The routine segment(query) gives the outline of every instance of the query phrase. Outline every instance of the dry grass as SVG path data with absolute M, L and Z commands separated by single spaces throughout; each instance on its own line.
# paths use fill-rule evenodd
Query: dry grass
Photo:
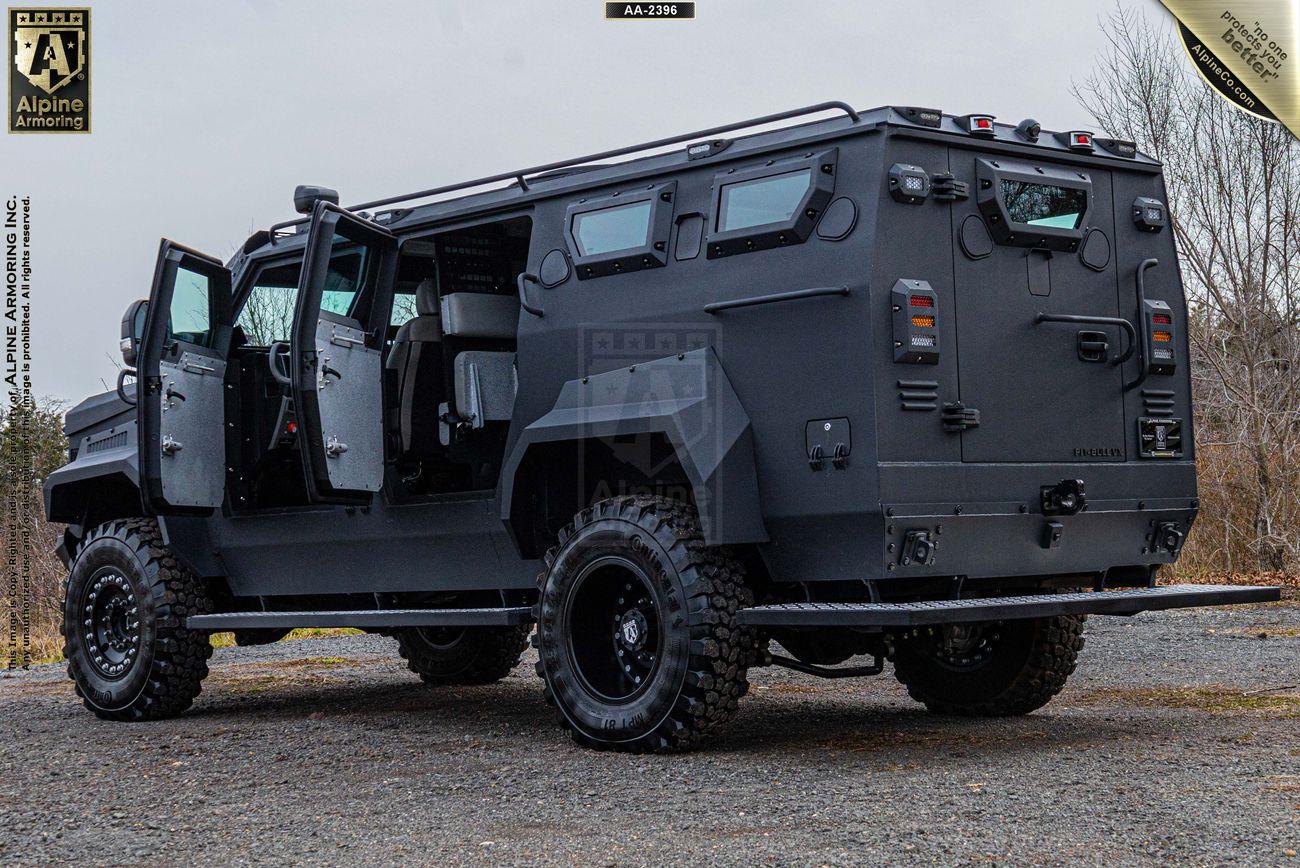
M 307 639 L 328 638 L 353 635 L 363 635 L 363 631 L 351 628 L 299 628 L 290 632 L 282 641 Z M 221 632 L 211 634 L 210 643 L 214 649 L 233 647 L 235 644 L 233 632 Z
M 1216 714 L 1261 716 L 1279 718 L 1300 718 L 1300 693 L 1295 691 L 1295 684 L 1274 691 L 1246 692 L 1225 686 L 1138 688 L 1120 688 L 1085 691 L 1073 696 L 1071 701 L 1081 705 L 1125 705 L 1134 707 L 1151 706 L 1199 710 Z

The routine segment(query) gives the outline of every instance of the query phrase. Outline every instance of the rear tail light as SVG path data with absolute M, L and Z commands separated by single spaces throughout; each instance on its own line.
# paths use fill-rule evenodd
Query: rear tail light
M 1152 319 L 1152 323 L 1159 325 L 1170 325 L 1172 321 L 1170 316 L 1167 314 L 1153 314 Z
M 934 301 L 931 297 L 914 295 L 910 297 L 910 306 L 918 308 L 934 308 Z

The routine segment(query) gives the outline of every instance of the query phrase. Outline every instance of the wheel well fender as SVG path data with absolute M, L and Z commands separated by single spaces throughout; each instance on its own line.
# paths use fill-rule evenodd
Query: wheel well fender
M 706 541 L 712 545 L 767 542 L 758 489 L 751 421 L 711 347 L 699 350 L 566 382 L 550 411 L 522 429 L 512 441 L 500 481 L 501 518 L 524 557 L 537 557 L 547 546 L 557 520 L 563 523 L 595 499 L 643 487 L 693 502 L 699 513 Z

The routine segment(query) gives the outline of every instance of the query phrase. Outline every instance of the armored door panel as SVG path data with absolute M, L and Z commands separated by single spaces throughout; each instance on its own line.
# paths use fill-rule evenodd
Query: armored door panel
M 177 362 L 164 361 L 160 364 L 161 394 L 152 399 L 160 402 L 160 439 L 158 445 L 162 497 L 167 503 L 177 507 L 215 508 L 221 505 L 224 496 L 225 458 L 223 386 L 226 361 L 185 351 Z
M 326 459 L 326 468 L 330 486 L 339 489 L 373 492 L 380 490 L 383 480 L 382 394 L 378 387 L 382 374 L 381 352 L 366 346 L 365 333 L 355 321 L 347 323 L 322 313 L 316 329 L 316 352 L 320 360 L 316 375 L 321 441 Z
M 222 505 L 226 472 L 224 379 L 230 332 L 230 273 L 218 260 L 166 240 L 161 244 L 138 357 L 137 420 L 141 491 L 146 507 L 155 514 L 206 512 Z
M 381 488 L 384 475 L 383 395 L 382 347 L 386 336 L 396 262 L 396 241 L 391 232 L 324 201 L 317 203 L 309 232 L 291 339 L 292 389 L 299 420 L 303 459 L 309 495 L 314 503 L 365 502 Z
M 954 204 L 954 250 L 960 397 L 965 410 L 978 409 L 978 426 L 966 424 L 961 434 L 964 462 L 1044 462 L 1121 461 L 1125 459 L 1122 365 L 1116 363 L 1129 347 L 1130 337 L 1121 322 L 1114 264 L 1097 255 L 1104 242 L 1089 238 L 1087 261 L 1078 251 L 1091 232 L 1114 239 L 1110 172 L 999 159 L 953 148 L 950 159 L 955 176 L 970 183 L 971 198 Z M 982 221 L 992 245 L 963 244 L 960 235 L 972 231 L 972 221 Z

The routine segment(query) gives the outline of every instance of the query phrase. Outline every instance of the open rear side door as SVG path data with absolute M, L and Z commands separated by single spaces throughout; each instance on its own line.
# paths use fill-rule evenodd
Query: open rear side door
M 313 214 L 300 281 L 291 346 L 291 381 L 300 428 L 308 492 L 314 503 L 363 503 L 382 486 L 384 475 L 383 391 L 383 346 L 397 258 L 397 242 L 390 232 L 329 203 L 319 201 Z M 353 298 L 346 313 L 334 312 L 322 300 L 346 294 L 337 287 L 346 286 Z
M 223 504 L 225 479 L 225 406 L 223 387 L 231 328 L 231 274 L 219 260 L 164 239 L 159 251 L 138 359 L 137 412 L 141 490 L 146 508 L 154 514 L 209 512 Z

